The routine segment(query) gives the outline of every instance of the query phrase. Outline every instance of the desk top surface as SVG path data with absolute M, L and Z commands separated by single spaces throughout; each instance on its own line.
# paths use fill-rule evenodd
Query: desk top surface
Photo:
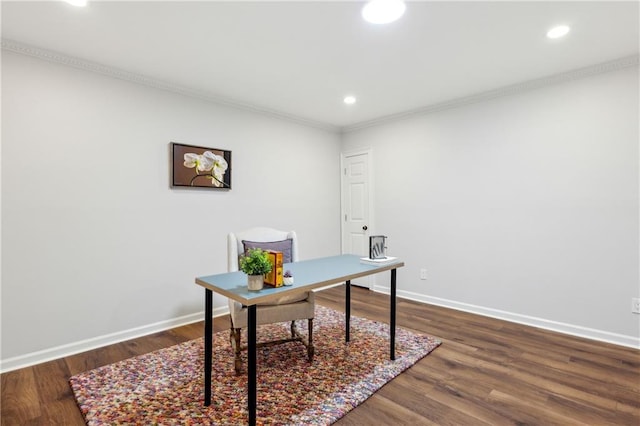
M 276 288 L 265 285 L 264 289 L 257 291 L 249 291 L 247 285 L 247 275 L 241 271 L 205 276 L 196 278 L 195 283 L 237 301 L 245 305 L 250 305 L 267 302 L 280 297 L 284 294 L 293 294 L 307 291 L 317 288 L 405 266 L 403 262 L 397 259 L 392 263 L 381 265 L 364 264 L 360 262 L 360 257 L 356 255 L 345 254 L 334 256 L 283 264 L 283 271 L 290 270 L 294 278 L 294 284 L 290 286 L 284 286 Z

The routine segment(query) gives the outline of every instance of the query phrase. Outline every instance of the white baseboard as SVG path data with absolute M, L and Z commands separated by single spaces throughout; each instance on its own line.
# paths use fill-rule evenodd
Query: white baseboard
M 131 329 L 96 337 L 39 351 L 30 353 L 0 361 L 0 373 L 3 373 L 72 355 L 132 339 L 204 320 L 204 311 L 196 313 L 187 315 Z M 226 305 L 214 309 L 214 317 L 225 315 L 229 313 L 228 306 Z
M 514 313 L 425 295 L 417 293 L 400 290 L 396 292 L 398 297 L 490 317 L 594 340 L 640 349 L 640 338 L 603 331 Z M 19 356 L 0 361 L 0 373 L 3 373 L 72 355 L 143 336 L 197 322 L 202 320 L 204 316 L 204 311 L 127 330 L 97 337 Z M 228 306 L 214 308 L 214 317 L 228 314 Z M 389 294 L 389 287 L 375 285 L 373 290 L 380 293 Z M 341 283 L 329 287 L 340 285 Z
M 400 290 L 397 290 L 397 297 L 435 305 L 480 315 L 526 325 L 584 338 L 605 342 L 636 349 L 640 349 L 640 337 L 624 335 L 545 319 L 475 305 L 429 296 L 423 294 Z M 388 294 L 391 292 L 389 287 L 376 285 L 373 290 L 377 292 Z

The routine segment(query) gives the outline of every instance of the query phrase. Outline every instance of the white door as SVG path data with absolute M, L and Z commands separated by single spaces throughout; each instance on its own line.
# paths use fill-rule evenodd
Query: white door
M 359 152 L 342 154 L 342 252 L 346 254 L 354 254 L 364 257 L 368 256 L 371 213 L 370 178 L 371 167 L 369 150 Z M 372 289 L 372 280 L 370 276 L 354 280 L 350 283 Z

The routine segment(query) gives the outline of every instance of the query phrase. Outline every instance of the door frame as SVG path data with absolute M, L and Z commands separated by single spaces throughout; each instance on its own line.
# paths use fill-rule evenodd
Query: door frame
M 340 187 L 341 199 L 340 220 L 341 242 L 341 254 L 345 252 L 345 235 L 346 229 L 345 224 L 345 220 L 347 200 L 347 195 L 345 192 L 345 163 L 347 157 L 366 154 L 367 162 L 368 198 L 368 226 L 367 234 L 374 235 L 375 224 L 373 207 L 374 203 L 373 196 L 373 171 L 372 160 L 373 150 L 370 148 L 362 148 L 355 150 L 341 152 L 340 157 Z M 359 282 L 360 285 L 365 284 L 364 286 L 372 290 L 374 286 L 373 276 L 368 276 Z

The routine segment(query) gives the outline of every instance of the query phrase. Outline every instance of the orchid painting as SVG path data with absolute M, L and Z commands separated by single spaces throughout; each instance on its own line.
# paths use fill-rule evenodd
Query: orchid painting
M 198 187 L 221 188 L 231 189 L 230 168 L 231 152 L 223 150 L 172 143 L 173 157 L 173 186 L 185 186 Z

